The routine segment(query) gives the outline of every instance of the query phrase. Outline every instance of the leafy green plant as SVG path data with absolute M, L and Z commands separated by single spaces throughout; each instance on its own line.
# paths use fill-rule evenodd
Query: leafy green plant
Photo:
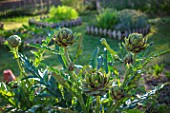
M 98 23 L 96 23 L 98 27 L 100 27 L 108 29 L 113 29 L 113 27 L 117 22 L 118 17 L 117 19 L 118 14 L 116 10 L 106 9 L 105 10 L 100 13 L 100 14 L 96 16 L 97 22 Z
M 84 2 L 86 1 L 84 0 L 61 0 L 62 4 L 63 5 L 71 7 L 76 9 L 79 13 L 83 13 L 85 10 L 87 6 Z
M 137 29 L 142 28 L 143 28 L 147 26 L 148 23 L 147 16 L 143 13 L 142 12 L 133 10 L 125 9 L 126 10 L 119 11 L 118 14 L 119 17 L 118 22 L 115 27 L 115 29 L 123 31 L 125 30 L 139 28 Z
M 112 1 L 106 0 L 101 0 L 102 6 L 104 7 L 111 8 L 113 7 L 118 10 L 128 9 L 132 9 L 139 10 L 148 14 L 153 15 L 158 15 L 162 13 L 164 14 L 168 14 L 170 13 L 169 10 L 170 12 L 169 7 L 170 9 L 169 5 L 170 1 L 168 0 L 143 0 L 142 2 L 138 0 L 123 1 L 117 0 Z
M 56 22 L 65 20 L 69 20 L 78 18 L 78 13 L 74 8 L 67 6 L 58 6 L 57 8 L 53 6 L 52 8 L 51 6 L 49 13 L 50 11 L 50 18 L 46 20 L 48 21 L 51 22 Z
M 138 28 L 143 28 L 147 26 L 148 24 L 147 16 L 143 13 L 139 11 L 132 10 L 126 9 L 121 11 L 117 11 L 112 9 L 106 9 L 98 15 L 96 17 L 96 21 L 94 23 L 97 25 L 95 26 L 101 27 L 107 29 L 113 29 L 122 31 L 136 29 L 136 28 L 140 29 Z
M 135 33 L 130 35 L 122 45 L 119 52 L 114 51 L 108 44 L 105 39 L 101 39 L 101 43 L 105 49 L 100 52 L 99 48 L 95 49 L 90 60 L 90 65 L 80 66 L 82 65 L 75 65 L 76 60 L 81 53 L 81 46 L 82 36 L 79 34 L 79 38 L 70 30 L 66 28 L 61 28 L 53 33 L 51 38 L 49 35 L 44 41 L 42 45 L 36 44 L 30 44 L 29 46 L 37 48 L 39 51 L 33 53 L 36 57 L 32 60 L 28 59 L 24 54 L 18 53 L 16 49 L 14 50 L 16 56 L 17 56 L 21 72 L 21 78 L 17 83 L 17 87 L 11 87 L 3 83 L 0 83 L 5 86 L 0 88 L 0 100 L 6 102 L 2 107 L 4 111 L 7 110 L 11 112 L 32 112 L 30 113 L 39 112 L 48 112 L 46 111 L 54 112 L 77 113 L 77 112 L 92 113 L 113 113 L 127 111 L 127 109 L 132 109 L 136 107 L 139 103 L 141 104 L 151 96 L 155 94 L 158 90 L 162 88 L 164 85 L 159 86 L 150 91 L 144 93 L 138 94 L 140 91 L 137 89 L 141 74 L 145 72 L 146 66 L 152 59 L 160 55 L 165 53 L 170 52 L 170 50 L 147 54 L 151 45 L 147 44 L 147 40 L 140 35 Z M 47 65 L 42 62 L 42 55 L 47 51 L 52 52 L 60 62 L 63 68 L 55 68 Z M 68 47 L 70 47 L 77 39 L 79 43 L 78 45 L 77 52 L 74 58 L 71 58 L 68 52 Z M 121 75 L 119 71 L 114 66 L 121 63 L 125 67 L 124 78 L 121 83 Z M 128 53 L 132 54 L 133 62 L 125 62 L 124 58 Z M 55 42 L 54 48 L 47 46 L 52 38 Z M 9 44 L 10 49 L 13 49 L 10 42 Z M 138 52 L 134 47 L 138 45 Z M 12 38 L 17 39 L 14 35 Z M 21 96 L 23 98 L 17 98 Z M 5 107 L 8 105 L 10 107 Z M 9 88 L 9 91 L 6 89 Z
M 158 75 L 162 73 L 164 69 L 164 65 L 163 64 L 159 66 L 158 64 L 157 64 L 153 66 L 153 70 L 154 70 L 153 74 L 158 76 Z

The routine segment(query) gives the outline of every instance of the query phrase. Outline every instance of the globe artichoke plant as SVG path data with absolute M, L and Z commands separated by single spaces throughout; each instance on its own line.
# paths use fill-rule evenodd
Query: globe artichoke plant
M 73 33 L 70 29 L 63 27 L 59 29 L 59 31 L 54 34 L 53 38 L 54 42 L 57 42 L 55 43 L 59 46 L 66 47 L 72 45 L 75 41 L 75 37 Z
M 153 58 L 170 51 L 147 55 L 147 56 L 136 54 L 145 50 L 147 46 L 147 39 L 140 34 L 134 33 L 129 35 L 129 37 L 125 39 L 125 46 L 117 52 L 112 49 L 104 38 L 101 40 L 101 44 L 105 47 L 102 53 L 98 47 L 93 53 L 91 59 L 89 59 L 90 63 L 90 68 L 87 69 L 87 65 L 84 66 L 80 65 L 75 65 L 76 60 L 70 59 L 67 47 L 72 45 L 76 41 L 74 36 L 71 30 L 67 28 L 61 28 L 56 32 L 55 31 L 54 36 L 49 35 L 43 42 L 42 40 L 42 45 L 30 44 L 29 46 L 38 48 L 38 51 L 32 52 L 35 56 L 33 60 L 29 60 L 26 56 L 18 52 L 18 46 L 22 43 L 19 37 L 15 35 L 10 37 L 8 40 L 10 46 L 13 47 L 12 50 L 17 61 L 20 71 L 23 76 L 21 76 L 22 80 L 18 79 L 18 83 L 14 90 L 9 87 L 4 84 L 6 83 L 0 83 L 0 98 L 3 112 L 7 111 L 12 112 L 32 112 L 38 112 L 42 113 L 46 112 L 79 113 L 119 113 L 137 107 L 138 103 L 142 103 L 163 86 L 154 89 L 146 94 L 140 95 L 136 93 L 140 92 L 142 94 L 137 88 L 141 75 L 146 71 L 146 66 Z M 44 59 L 43 54 L 48 51 L 55 55 L 59 61 L 55 67 L 53 67 L 42 62 Z M 70 58 L 78 58 L 77 56 L 81 53 L 80 48 L 81 50 L 81 42 L 78 46 L 76 55 Z M 56 43 L 55 48 L 49 47 L 49 44 L 52 38 Z M 124 69 L 119 70 L 121 64 Z M 61 66 L 57 67 L 60 62 Z M 137 58 L 133 56 L 138 55 Z M 126 65 L 127 63 L 132 65 Z
M 133 33 L 129 35 L 128 38 L 125 38 L 125 45 L 128 51 L 131 51 L 133 53 L 138 53 L 144 50 L 146 50 L 144 49 L 148 46 L 147 42 L 147 38 L 144 38 L 142 34 L 137 33 Z
M 85 78 L 82 82 L 82 88 L 85 93 L 89 95 L 97 96 L 99 95 L 101 96 L 107 93 L 111 87 L 112 86 L 112 82 L 110 81 L 109 80 L 110 74 L 111 73 L 107 74 L 106 73 L 99 70 L 95 70 L 91 72 L 86 74 L 85 77 Z

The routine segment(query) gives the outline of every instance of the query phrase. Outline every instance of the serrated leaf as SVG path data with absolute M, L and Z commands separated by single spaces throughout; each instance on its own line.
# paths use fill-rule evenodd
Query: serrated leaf
M 81 33 L 79 40 L 78 41 L 78 47 L 77 47 L 75 59 L 77 59 L 82 53 L 82 43 L 83 37 Z
M 90 64 L 91 65 L 93 69 L 97 67 L 97 59 L 99 51 L 99 47 L 97 47 L 93 53 L 91 57 Z
M 29 75 L 31 76 L 27 76 L 21 79 L 21 80 L 32 79 L 39 81 L 41 80 L 36 76 Z
M 107 54 L 107 50 L 108 49 L 104 48 L 104 68 L 106 73 L 108 74 L 108 61 L 107 58 L 108 60 Z
M 102 66 L 103 61 L 103 57 L 101 56 L 99 56 L 97 60 L 97 70 L 99 70 Z
M 53 53 L 58 54 L 59 54 L 59 51 L 51 49 L 50 47 L 41 45 L 39 44 L 28 44 L 28 46 L 33 47 L 38 49 L 47 50 Z M 34 54 L 37 52 L 32 52 Z
M 169 84 L 170 83 L 167 83 L 163 84 L 154 88 L 155 89 L 151 90 L 145 94 L 141 95 L 136 95 L 136 96 L 134 100 L 128 99 L 121 108 L 124 109 L 131 109 L 137 106 L 139 102 L 140 103 L 141 103 L 146 100 L 151 96 L 155 94 L 158 90 L 162 89 L 165 85 Z

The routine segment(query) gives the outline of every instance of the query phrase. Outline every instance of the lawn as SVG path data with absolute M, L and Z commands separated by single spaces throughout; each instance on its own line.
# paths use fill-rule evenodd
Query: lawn
M 115 40 L 107 37 L 100 37 L 88 35 L 85 33 L 86 25 L 90 22 L 94 20 L 90 18 L 94 16 L 93 13 L 90 15 L 86 15 L 82 16 L 83 22 L 84 23 L 80 26 L 75 27 L 71 28 L 74 32 L 81 32 L 83 35 L 83 52 L 79 60 L 75 63 L 84 65 L 85 64 L 89 61 L 91 54 L 94 50 L 97 46 L 98 47 L 102 48 L 102 45 L 100 43 L 100 39 L 102 38 L 106 38 L 108 42 L 113 49 L 118 50 L 118 43 L 121 43 L 122 41 Z M 149 42 L 154 42 L 154 46 L 152 48 L 153 51 L 160 51 L 165 50 L 170 48 L 170 17 L 165 17 L 163 18 L 159 18 L 149 19 L 149 21 L 151 24 L 151 32 L 146 36 L 149 38 Z M 7 69 L 11 69 L 14 73 L 15 75 L 19 75 L 17 64 L 17 62 L 13 59 L 12 54 L 7 50 L 9 49 L 1 47 L 0 52 L 0 75 L 4 74 L 3 73 L 3 70 Z M 9 19 L 3 20 L 5 24 L 5 29 L 7 30 L 15 28 L 19 28 L 22 24 L 27 24 L 28 18 L 31 18 L 29 17 L 23 17 L 25 18 L 20 17 L 20 18 Z M 47 63 L 47 65 L 55 66 L 59 66 L 58 65 L 57 57 L 54 55 L 48 52 L 47 51 L 44 57 L 45 59 L 46 57 L 45 63 Z M 151 64 L 152 65 L 159 63 L 159 64 L 164 63 L 167 68 L 170 64 L 170 59 L 169 61 L 170 55 L 170 54 L 166 54 L 152 61 Z M 69 52 L 70 52 L 72 57 L 74 56 L 76 47 L 76 43 L 74 46 L 73 44 L 73 48 L 69 48 Z M 27 55 L 29 56 L 27 57 L 33 57 L 29 50 L 25 50 L 21 52 Z

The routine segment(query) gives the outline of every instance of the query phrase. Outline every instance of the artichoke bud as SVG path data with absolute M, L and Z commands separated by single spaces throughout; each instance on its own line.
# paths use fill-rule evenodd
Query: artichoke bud
M 86 94 L 96 96 L 101 95 L 99 96 L 106 94 L 111 87 L 112 83 L 111 81 L 110 83 L 108 78 L 107 78 L 110 74 L 111 73 L 107 74 L 106 73 L 99 70 L 95 70 L 95 71 L 90 72 L 85 75 L 85 79 L 82 82 L 82 89 Z
M 16 35 L 14 35 L 10 36 L 7 40 L 9 45 L 10 46 L 14 48 L 19 47 L 21 44 L 21 38 L 20 37 Z
M 112 88 L 111 93 L 112 98 L 118 100 L 124 97 L 125 95 L 124 90 L 121 88 L 117 86 L 116 86 Z
M 125 45 L 128 51 L 131 51 L 133 53 L 138 53 L 144 50 L 145 50 L 145 49 L 147 46 L 147 39 L 142 36 L 144 35 L 137 33 L 133 33 L 129 35 L 128 38 L 125 38 Z
M 126 56 L 124 58 L 124 64 L 133 64 L 133 58 L 132 54 L 126 54 Z
M 53 39 L 56 43 L 58 46 L 66 47 L 72 45 L 74 43 L 75 39 L 75 38 L 72 31 L 70 29 L 66 28 L 62 27 L 64 28 L 60 28 L 58 32 L 59 33 L 54 34 Z
M 74 64 L 72 63 L 71 62 L 68 66 L 68 70 L 71 71 L 75 70 L 74 69 Z

